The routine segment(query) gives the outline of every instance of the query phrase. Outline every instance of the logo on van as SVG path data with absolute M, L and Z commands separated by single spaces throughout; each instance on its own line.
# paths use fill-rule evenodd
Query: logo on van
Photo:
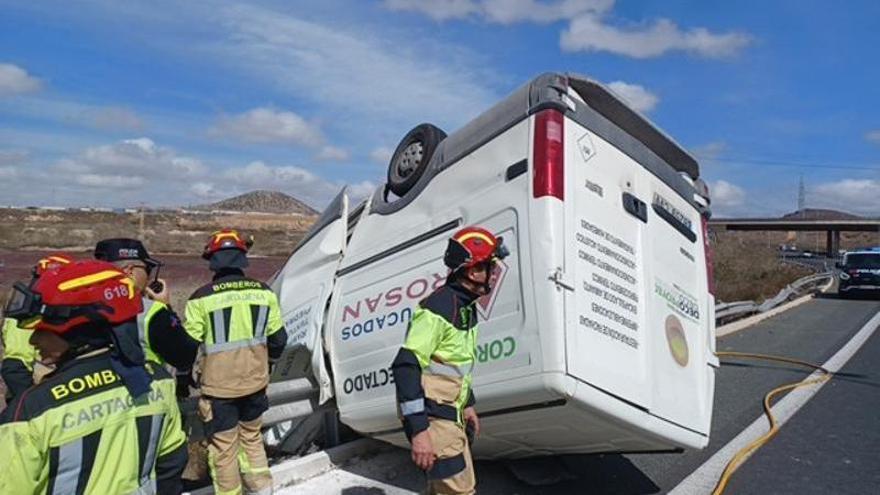
M 682 367 L 686 367 L 689 360 L 689 355 L 688 346 L 681 321 L 674 315 L 670 314 L 666 319 L 665 324 L 665 332 L 669 348 L 672 356 L 676 363 Z

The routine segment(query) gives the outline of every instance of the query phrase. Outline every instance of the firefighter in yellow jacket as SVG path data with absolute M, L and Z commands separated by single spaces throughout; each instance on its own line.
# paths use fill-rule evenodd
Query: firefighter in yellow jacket
M 478 298 L 491 292 L 495 264 L 509 254 L 502 239 L 479 227 L 467 227 L 455 233 L 449 242 L 443 261 L 451 269 L 446 283 L 420 302 L 409 325 L 405 342 L 392 364 L 399 411 L 406 435 L 412 445 L 412 460 L 427 473 L 429 494 L 474 494 L 476 482 L 470 448 L 473 439 L 479 432 L 479 419 L 474 407 L 475 399 L 472 389 L 472 372 L 476 361 L 477 319 L 476 303 Z
M 185 313 L 185 327 L 188 334 L 203 347 L 205 356 L 200 377 L 201 397 L 199 401 L 199 413 L 204 423 L 208 442 L 209 463 L 216 493 L 220 495 L 242 493 L 242 487 L 249 493 L 272 493 L 272 481 L 261 434 L 261 416 L 268 407 L 266 388 L 269 382 L 270 361 L 279 358 L 287 342 L 287 334 L 283 326 L 277 297 L 266 284 L 245 276 L 243 269 L 248 266 L 247 254 L 250 244 L 236 230 L 225 229 L 214 233 L 205 247 L 203 254 L 214 274 L 213 280 L 194 292 L 187 303 Z
M 141 300 L 130 279 L 111 264 L 92 260 L 75 262 L 45 273 L 32 285 L 16 283 L 5 314 L 34 329 L 31 341 L 38 349 L 42 360 L 57 367 L 42 382 L 21 394 L 4 412 L 0 423 L 0 494 L 178 494 L 182 489 L 180 476 L 187 462 L 185 437 L 181 429 L 181 418 L 175 398 L 174 379 L 160 367 L 146 365 L 137 341 L 127 338 L 141 308 Z
M 19 326 L 16 320 L 4 317 L 2 321 L 2 335 L 4 351 L 2 365 L 0 365 L 0 374 L 7 388 L 7 403 L 34 384 L 34 377 L 35 365 L 39 357 L 36 349 L 29 341 L 33 331 Z M 32 269 L 31 286 L 45 272 L 73 262 L 72 258 L 66 254 L 56 253 L 41 258 Z

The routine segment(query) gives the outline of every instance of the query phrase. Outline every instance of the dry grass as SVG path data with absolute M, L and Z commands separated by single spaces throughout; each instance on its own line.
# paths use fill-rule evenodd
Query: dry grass
M 808 269 L 783 263 L 778 259 L 776 246 L 760 239 L 735 233 L 719 233 L 714 237 L 715 260 L 716 300 L 728 302 L 743 300 L 761 301 L 775 295 L 788 284 L 811 273 Z
M 142 239 L 152 253 L 199 254 L 210 233 L 224 227 L 236 228 L 255 237 L 256 241 L 252 252 L 256 255 L 267 256 L 285 256 L 289 254 L 317 217 L 292 214 L 271 214 L 249 213 L 206 215 L 178 214 L 170 211 L 145 214 L 142 231 L 140 215 L 135 214 L 92 212 L 42 212 L 0 208 L 0 249 L 15 250 L 50 250 L 83 251 L 92 249 L 98 240 L 115 237 L 132 237 Z

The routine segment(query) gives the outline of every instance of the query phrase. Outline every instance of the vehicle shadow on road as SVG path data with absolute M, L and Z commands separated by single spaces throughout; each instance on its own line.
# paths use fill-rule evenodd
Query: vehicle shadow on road
M 614 454 L 599 455 L 573 455 L 511 461 L 477 461 L 475 465 L 478 492 L 482 495 L 547 495 L 580 493 L 638 495 L 659 493 L 662 489 L 628 459 L 622 455 Z M 377 488 L 371 483 L 344 488 L 341 493 L 348 495 L 366 495 L 420 493 L 426 488 L 425 475 L 412 464 L 407 451 L 395 448 L 395 451 L 375 457 L 372 462 L 350 464 L 340 469 L 375 482 L 384 488 Z M 530 480 L 532 484 L 522 480 Z

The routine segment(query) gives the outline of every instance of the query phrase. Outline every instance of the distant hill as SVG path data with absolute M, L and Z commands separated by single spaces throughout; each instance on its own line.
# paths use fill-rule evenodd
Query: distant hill
M 815 209 L 805 208 L 805 209 L 786 214 L 782 216 L 782 219 L 824 220 L 856 220 L 863 217 L 841 211 L 826 209 Z
M 273 213 L 292 213 L 306 215 L 318 215 L 317 211 L 295 198 L 284 193 L 276 191 L 257 190 L 210 204 L 197 206 L 196 209 L 207 210 L 216 210 Z

